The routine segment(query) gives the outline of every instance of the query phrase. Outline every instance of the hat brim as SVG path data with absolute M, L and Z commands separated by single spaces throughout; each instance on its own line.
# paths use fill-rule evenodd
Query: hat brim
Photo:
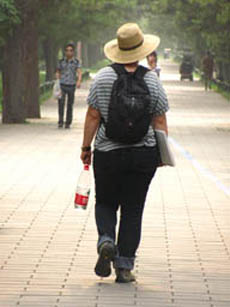
M 147 35 L 144 35 L 144 40 L 142 45 L 132 50 L 122 50 L 119 48 L 117 39 L 115 39 L 105 44 L 104 48 L 104 52 L 107 58 L 116 63 L 123 64 L 127 64 L 136 62 L 142 60 L 157 48 L 160 42 L 160 38 L 158 36 L 145 34 Z

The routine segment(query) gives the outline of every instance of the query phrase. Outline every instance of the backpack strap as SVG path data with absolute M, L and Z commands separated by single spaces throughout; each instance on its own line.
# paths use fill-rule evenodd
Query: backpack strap
M 143 79 L 146 73 L 150 71 L 149 69 L 141 65 L 139 65 L 135 73 L 135 76 L 140 79 Z
M 139 65 L 137 69 L 134 74 L 135 74 L 136 77 L 140 79 L 143 79 L 146 73 L 150 71 L 149 69 L 141 65 Z M 110 65 L 115 71 L 118 75 L 124 74 L 128 74 L 128 73 L 124 67 L 124 65 L 116 63 L 115 63 L 111 65 Z
M 116 63 L 110 65 L 118 75 L 125 74 L 127 73 L 124 67 L 124 65 Z

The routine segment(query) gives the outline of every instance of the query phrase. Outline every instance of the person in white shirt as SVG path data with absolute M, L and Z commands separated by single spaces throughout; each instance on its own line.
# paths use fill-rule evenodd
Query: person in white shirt
M 156 73 L 159 78 L 160 76 L 160 70 L 161 70 L 159 66 L 157 64 L 157 55 L 156 51 L 154 51 L 149 55 L 147 56 L 148 68 Z

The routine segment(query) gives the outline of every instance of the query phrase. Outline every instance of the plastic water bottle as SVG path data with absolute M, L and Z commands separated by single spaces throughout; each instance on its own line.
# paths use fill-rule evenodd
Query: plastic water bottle
M 88 202 L 90 193 L 90 176 L 89 165 L 85 164 L 83 169 L 79 177 L 75 195 L 75 199 L 74 204 L 75 208 L 82 209 L 86 210 Z

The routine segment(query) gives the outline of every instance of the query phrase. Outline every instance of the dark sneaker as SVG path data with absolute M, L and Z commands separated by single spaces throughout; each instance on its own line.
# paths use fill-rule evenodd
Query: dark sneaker
M 119 269 L 119 268 L 115 270 L 116 276 L 117 276 L 115 282 L 120 283 L 127 283 L 136 281 L 136 280 L 135 276 L 131 273 L 131 270 L 125 269 Z
M 111 262 L 114 259 L 116 251 L 115 247 L 113 243 L 108 241 L 108 242 L 103 243 L 99 250 L 99 257 L 96 264 L 95 269 L 96 276 L 97 275 L 101 277 L 106 277 L 110 276 L 111 272 Z
M 66 124 L 65 127 L 65 129 L 70 129 L 70 125 Z
M 58 126 L 58 128 L 63 128 L 63 124 L 59 123 Z

